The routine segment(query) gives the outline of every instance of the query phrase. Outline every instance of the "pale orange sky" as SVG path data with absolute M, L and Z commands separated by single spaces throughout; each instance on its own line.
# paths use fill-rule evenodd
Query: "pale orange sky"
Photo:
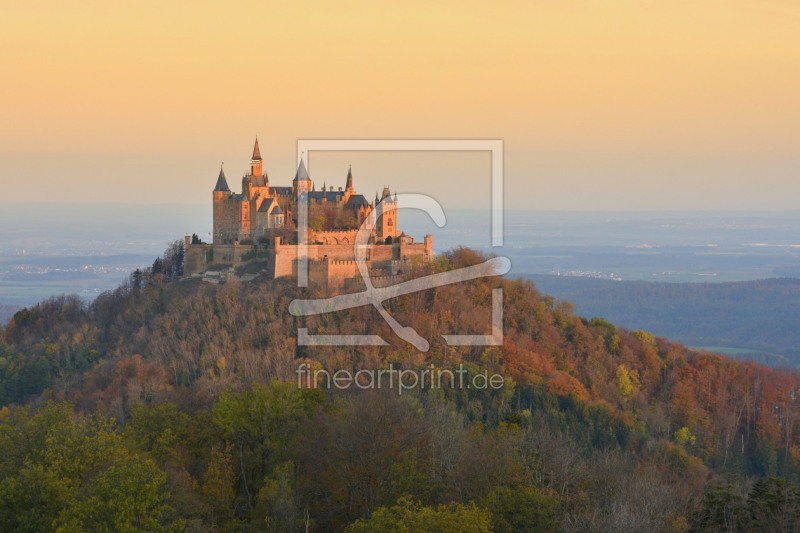
M 506 206 L 510 209 L 796 209 L 800 207 L 800 9 L 796 1 L 640 1 L 414 2 L 136 2 L 124 7 L 105 1 L 0 1 L 0 159 L 1 201 L 207 202 L 222 159 L 232 187 L 236 189 L 257 132 L 272 183 L 289 184 L 297 138 L 501 138 L 506 146 Z M 443 194 L 458 183 L 457 199 L 463 206 L 484 207 L 488 166 L 480 157 L 443 164 L 446 158 L 398 162 L 393 170 L 362 160 L 350 158 L 367 194 L 387 181 L 402 180 L 408 189 Z M 319 163 L 315 181 L 335 182 L 346 169 L 331 170 Z

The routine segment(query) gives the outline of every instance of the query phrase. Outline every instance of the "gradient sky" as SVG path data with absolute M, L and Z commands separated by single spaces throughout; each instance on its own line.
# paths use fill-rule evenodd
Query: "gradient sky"
M 297 138 L 501 138 L 506 146 L 506 207 L 516 209 L 799 209 L 800 191 L 800 7 L 797 2 L 776 0 L 635 1 L 401 2 L 138 1 L 124 8 L 107 1 L 0 1 L 0 158 L 1 202 L 60 201 L 155 203 L 208 203 L 221 160 L 236 190 L 257 132 L 272 183 L 287 185 L 293 174 Z M 312 156 L 312 178 L 339 186 L 351 162 L 359 188 L 368 194 L 388 181 L 405 189 L 447 195 L 465 207 L 488 207 L 488 156 L 450 154 L 373 158 L 360 154 Z

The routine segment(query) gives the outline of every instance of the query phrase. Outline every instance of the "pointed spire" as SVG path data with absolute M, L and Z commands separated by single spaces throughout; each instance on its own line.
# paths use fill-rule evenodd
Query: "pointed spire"
M 352 190 L 353 188 L 352 166 L 353 165 L 350 165 L 347 176 L 346 185 L 346 190 Z
M 294 181 L 310 181 L 310 179 L 303 160 L 301 158 L 301 161 L 296 174 Z
M 251 160 L 255 161 L 259 161 L 262 160 L 260 149 L 258 141 L 257 136 L 256 137 L 253 152 L 253 154 Z
M 214 192 L 230 192 L 224 172 L 222 163 L 221 166 L 217 182 L 215 187 Z

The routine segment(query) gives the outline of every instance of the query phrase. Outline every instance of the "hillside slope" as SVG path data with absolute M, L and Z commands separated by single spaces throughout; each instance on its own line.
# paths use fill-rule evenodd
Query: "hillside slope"
M 196 280 L 178 281 L 167 257 L 154 272 L 137 273 L 130 283 L 86 306 L 75 298 L 57 298 L 18 313 L 1 332 L 0 356 L 0 463 L 0 530 L 26 530 L 119 528 L 260 531 L 378 531 L 401 524 L 470 523 L 475 531 L 588 531 L 665 531 L 710 530 L 733 519 L 752 530 L 769 516 L 794 517 L 800 508 L 796 482 L 800 473 L 796 395 L 800 374 L 686 349 L 642 331 L 629 332 L 597 319 L 589 321 L 574 315 L 569 304 L 542 297 L 531 283 L 490 278 L 401 297 L 388 303 L 392 316 L 432 341 L 430 353 L 421 353 L 395 337 L 374 309 L 367 307 L 300 320 L 286 312 L 299 290 L 289 281 L 257 279 L 249 283 L 203 284 Z M 331 370 L 383 369 L 389 364 L 406 369 L 465 369 L 470 378 L 484 371 L 506 375 L 504 388 L 437 388 L 412 391 L 298 388 L 298 364 Z M 447 347 L 438 334 L 481 332 L 488 327 L 492 287 L 504 288 L 504 345 L 500 347 Z M 377 333 L 393 341 L 390 347 L 297 347 L 297 326 L 326 334 Z M 462 249 L 440 256 L 430 270 L 444 270 L 483 261 L 477 253 Z

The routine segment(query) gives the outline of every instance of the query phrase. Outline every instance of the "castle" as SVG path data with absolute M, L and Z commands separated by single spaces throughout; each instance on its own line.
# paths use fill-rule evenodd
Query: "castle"
M 359 228 L 363 226 L 369 231 L 369 241 L 362 258 L 374 285 L 388 285 L 407 278 L 414 261 L 429 261 L 432 256 L 432 236 L 426 235 L 423 243 L 417 243 L 398 228 L 397 198 L 387 186 L 371 203 L 355 190 L 352 169 L 348 169 L 344 187 L 323 186 L 318 191 L 301 160 L 291 186 L 272 186 L 264 169 L 259 143 L 256 139 L 247 174 L 242 177 L 242 193 L 232 193 L 222 167 L 212 193 L 213 211 L 213 234 L 211 243 L 203 243 L 196 237 L 186 236 L 186 275 L 200 275 L 207 271 L 231 270 L 250 262 L 262 262 L 263 270 L 273 278 L 297 276 L 301 249 L 305 250 L 310 283 L 328 290 L 340 290 L 359 283 L 361 277 L 355 255 L 355 241 Z M 306 205 L 307 231 L 298 233 L 299 218 L 304 201 Z M 298 245 L 298 235 L 303 235 L 302 247 Z

